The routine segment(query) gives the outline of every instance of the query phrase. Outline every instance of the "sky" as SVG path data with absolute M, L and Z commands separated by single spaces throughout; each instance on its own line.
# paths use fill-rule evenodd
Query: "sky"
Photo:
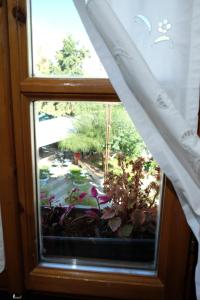
M 67 35 L 71 35 L 78 41 L 80 41 L 80 44 L 90 50 L 91 58 L 85 62 L 84 67 L 87 77 L 107 77 L 104 69 L 100 62 L 92 45 L 85 30 L 77 11 L 73 3 L 73 0 L 31 0 L 32 24 L 33 55 L 34 64 L 37 63 L 37 59 L 42 56 L 51 60 L 55 60 L 55 55 L 57 50 L 61 49 L 63 40 Z

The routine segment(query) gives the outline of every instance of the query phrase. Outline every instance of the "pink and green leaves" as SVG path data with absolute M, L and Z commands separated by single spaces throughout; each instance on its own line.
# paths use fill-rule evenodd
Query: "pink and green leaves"
M 96 199 L 99 210 L 100 212 L 101 210 L 101 209 L 100 205 L 103 204 L 104 204 L 110 201 L 110 197 L 109 197 L 106 195 L 99 195 L 98 191 L 94 185 L 91 189 L 91 196 L 95 198 Z
M 86 197 L 87 193 L 88 192 L 83 192 L 79 195 L 79 199 L 81 203 L 85 197 Z
M 95 186 L 92 186 L 91 190 L 91 194 L 95 199 L 98 195 L 98 192 Z
M 108 221 L 108 224 L 113 232 L 115 232 L 120 228 L 122 221 L 120 217 L 115 217 L 111 219 Z

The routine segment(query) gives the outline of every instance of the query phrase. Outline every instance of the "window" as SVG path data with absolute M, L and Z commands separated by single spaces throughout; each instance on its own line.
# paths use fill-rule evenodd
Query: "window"
M 94 297 L 105 297 L 127 299 L 165 299 L 172 298 L 181 299 L 185 291 L 184 282 L 187 271 L 186 264 L 188 257 L 189 242 L 190 234 L 184 222 L 184 218 L 176 201 L 176 197 L 170 184 L 164 184 L 163 202 L 161 204 L 160 238 L 157 245 L 158 253 L 153 269 L 141 264 L 137 268 L 132 264 L 133 260 L 122 260 L 121 274 L 116 268 L 120 268 L 119 261 L 113 265 L 111 258 L 102 258 L 107 260 L 110 264 L 99 265 L 99 269 L 80 268 L 74 260 L 71 269 L 66 267 L 66 256 L 56 254 L 56 260 L 50 260 L 47 252 L 45 259 L 41 259 L 40 251 L 43 240 L 38 238 L 41 231 L 37 221 L 41 222 L 40 207 L 38 203 L 40 199 L 40 189 L 49 184 L 53 173 L 48 168 L 56 170 L 56 166 L 40 165 L 40 161 L 51 155 L 51 145 L 55 144 L 53 157 L 57 154 L 57 141 L 53 140 L 53 135 L 49 135 L 52 139 L 49 144 L 42 145 L 44 138 L 40 139 L 41 127 L 48 123 L 56 121 L 63 116 L 56 116 L 48 108 L 53 104 L 72 104 L 76 106 L 89 104 L 89 106 L 97 105 L 107 107 L 117 107 L 119 101 L 109 81 L 104 78 L 68 78 L 62 77 L 56 78 L 40 77 L 35 65 L 28 76 L 28 64 L 27 37 L 27 27 L 23 19 L 18 14 L 17 21 L 13 16 L 13 8 L 20 10 L 22 17 L 25 11 L 29 12 L 29 1 L 20 1 L 20 8 L 17 3 L 8 1 L 8 10 L 9 22 L 8 26 L 10 45 L 9 51 L 10 55 L 10 61 L 12 101 L 14 136 L 14 147 L 16 151 L 17 173 L 17 180 L 19 195 L 17 206 L 20 210 L 20 215 L 10 203 L 16 203 L 13 196 L 7 207 L 3 201 L 3 210 L 11 217 L 4 220 L 4 224 L 17 231 L 15 224 L 20 220 L 20 233 L 22 237 L 22 243 L 16 247 L 15 254 L 7 252 L 6 256 L 12 269 L 9 274 L 12 290 L 21 291 L 20 280 L 24 283 L 26 289 L 73 294 L 79 294 Z M 70 153 L 62 153 L 70 156 L 53 158 L 63 168 L 65 163 L 70 164 L 71 160 L 81 163 L 80 153 L 75 156 Z M 19 263 L 13 263 L 13 255 L 19 257 L 20 245 L 23 249 L 23 273 L 20 269 Z M 76 181 L 83 181 L 87 178 L 79 171 L 75 173 Z M 104 190 L 96 189 L 99 196 L 107 196 Z M 47 110 L 38 108 L 45 102 L 49 103 Z M 123 268 L 131 268 L 133 272 L 123 272 Z M 107 143 L 111 155 L 113 154 L 110 143 Z M 9 187 L 11 192 L 15 190 L 14 184 Z M 62 135 L 63 125 L 57 134 Z M 58 20 L 56 13 L 52 21 Z M 104 172 L 109 172 L 109 168 L 105 168 Z M 33 11 L 36 3 L 32 2 Z M 9 240 L 8 232 L 5 240 Z M 12 244 L 11 238 L 7 245 Z M 87 258 L 87 264 L 92 260 Z M 19 274 L 17 281 L 15 274 Z M 107 272 L 108 266 L 112 268 Z M 49 139 L 46 134 L 44 139 Z M 40 181 L 40 175 L 44 181 Z M 4 14 L 8 13 L 4 9 Z M 0 123 L 4 119 L 0 118 Z M 95 266 L 97 261 L 95 257 Z
M 118 103 L 109 103 L 109 99 L 105 99 L 101 89 L 99 89 L 100 102 L 95 102 L 95 97 L 91 97 L 90 101 L 79 101 L 70 101 L 71 99 L 51 101 L 43 101 L 33 100 L 33 112 L 35 116 L 35 150 L 37 158 L 36 164 L 38 220 L 38 227 L 40 239 L 39 256 L 41 261 L 50 261 L 59 262 L 64 256 L 67 267 L 71 267 L 71 260 L 77 259 L 77 266 L 112 266 L 119 267 L 119 271 L 125 271 L 125 266 L 134 266 L 156 271 L 157 245 L 159 226 L 160 186 L 160 175 L 158 166 L 151 156 L 123 107 Z M 53 1 L 46 11 L 47 3 L 32 0 L 30 13 L 31 17 L 30 31 L 32 35 L 32 45 L 31 49 L 33 76 L 59 77 L 72 78 L 82 78 L 107 76 L 89 40 L 72 1 L 61 1 L 59 6 Z M 53 23 L 55 15 L 60 15 Z
M 62 77 L 75 78 L 79 77 L 83 78 L 106 78 L 107 75 L 90 41 L 74 5 L 72 0 L 65 1 L 63 0 L 59 0 L 59 4 L 53 1 L 50 3 L 46 0 L 40 2 L 36 0 L 31 0 L 31 9 L 32 45 L 32 58 L 33 62 L 32 71 L 33 76 Z M 68 56 L 69 52 L 74 54 Z
M 35 101 L 34 106 L 35 115 L 37 166 L 38 188 L 38 202 L 40 219 L 39 226 L 41 238 L 40 251 L 40 259 L 46 261 L 59 261 L 65 256 L 64 262 L 71 268 L 71 259 L 77 259 L 77 265 L 99 266 L 104 265 L 119 267 L 125 272 L 126 268 L 130 271 L 130 267 L 138 267 L 155 270 L 156 260 L 156 248 L 158 236 L 158 226 L 160 187 L 160 172 L 158 166 L 151 156 L 129 117 L 122 105 L 118 103 L 100 102 Z

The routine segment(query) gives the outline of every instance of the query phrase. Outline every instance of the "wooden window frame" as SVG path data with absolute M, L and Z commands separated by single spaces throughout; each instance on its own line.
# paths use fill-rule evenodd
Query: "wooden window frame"
M 28 59 L 26 25 L 13 14 L 13 9 L 17 7 L 25 16 L 26 8 L 26 0 L 8 0 L 4 1 L 8 24 L 11 93 L 13 118 L 14 140 L 16 160 L 18 191 L 18 197 L 15 204 L 19 209 L 13 208 L 14 216 L 19 219 L 23 258 L 23 274 L 20 281 L 24 283 L 25 289 L 39 291 L 110 298 L 119 299 L 145 300 L 170 299 L 183 300 L 186 293 L 187 271 L 187 263 L 189 258 L 191 233 L 186 223 L 182 210 L 171 183 L 165 178 L 164 198 L 162 203 L 159 248 L 157 275 L 151 276 L 83 271 L 44 267 L 38 262 L 37 230 L 34 200 L 34 188 L 33 184 L 34 174 L 32 158 L 30 106 L 33 99 L 48 99 L 92 100 L 119 101 L 119 100 L 109 81 L 104 79 L 62 79 L 32 78 L 28 76 Z M 14 282 L 15 275 L 10 273 L 11 289 L 18 292 L 23 290 L 23 284 Z M 12 255 L 7 248 L 7 263 L 12 262 Z M 7 214 L 9 209 L 3 201 L 2 206 L 3 213 Z M 14 270 L 21 270 L 22 264 L 14 266 Z M 10 222 L 5 217 L 3 221 L 5 226 Z M 17 245 L 18 253 L 21 245 Z M 9 242 L 5 241 L 7 247 Z
M 23 282 L 21 276 L 22 270 L 21 243 L 20 226 L 18 218 L 17 185 L 17 178 L 15 154 L 14 138 L 12 112 L 10 70 L 9 45 L 8 35 L 7 2 L 3 0 L 0 3 L 0 37 L 1 35 L 0 44 L 0 81 L 1 85 L 0 92 L 0 134 L 1 138 L 0 155 L 1 159 L 0 176 L 0 200 L 2 219 L 4 244 L 5 260 L 5 270 L 0 275 L 0 290 L 9 290 L 10 292 L 14 291 L 17 293 L 23 291 Z M 14 248 L 14 252 L 10 250 Z M 19 273 L 19 277 L 15 275 Z

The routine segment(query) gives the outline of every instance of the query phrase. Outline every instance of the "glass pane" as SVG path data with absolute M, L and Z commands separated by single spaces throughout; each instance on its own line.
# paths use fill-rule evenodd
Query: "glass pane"
M 30 30 L 32 45 L 30 45 L 32 49 L 30 56 L 32 57 L 32 76 L 41 76 L 50 77 L 50 76 L 75 78 L 80 77 L 93 77 L 97 78 L 102 77 L 108 77 L 90 41 L 75 7 L 72 0 L 60 0 L 54 1 L 44 0 L 40 1 L 36 0 L 30 0 Z
M 122 104 L 86 102 L 46 101 L 36 101 L 34 104 L 36 148 L 37 158 L 36 165 L 37 175 L 38 205 L 40 241 L 40 256 L 42 261 L 63 261 L 67 263 L 67 259 L 78 259 L 78 264 L 117 266 L 138 266 L 142 268 L 154 268 L 156 261 L 156 248 L 158 236 L 158 216 L 160 201 L 160 170 L 140 137 Z

